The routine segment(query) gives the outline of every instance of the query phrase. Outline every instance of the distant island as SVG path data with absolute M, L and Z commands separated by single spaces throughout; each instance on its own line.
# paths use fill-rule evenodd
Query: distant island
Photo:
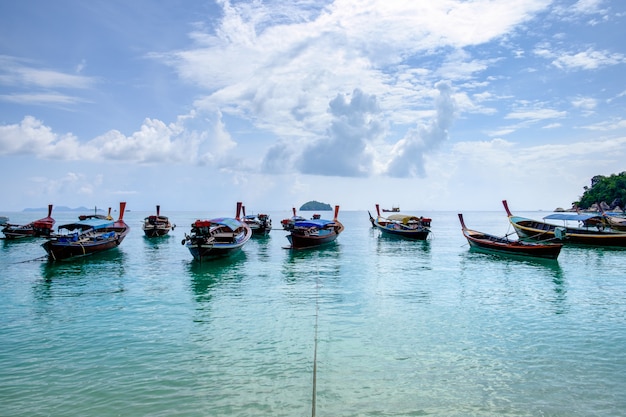
M 90 212 L 95 210 L 93 208 L 89 209 L 84 207 L 72 208 L 70 208 L 66 206 L 54 206 L 53 210 L 56 212 L 64 212 L 68 211 L 73 212 Z M 35 212 L 46 211 L 47 207 L 45 208 L 27 208 L 23 209 L 23 212 Z M 97 209 L 97 211 L 105 211 L 102 209 Z
M 332 207 L 329 204 L 316 201 L 309 201 L 302 205 L 300 208 L 301 211 L 332 211 Z

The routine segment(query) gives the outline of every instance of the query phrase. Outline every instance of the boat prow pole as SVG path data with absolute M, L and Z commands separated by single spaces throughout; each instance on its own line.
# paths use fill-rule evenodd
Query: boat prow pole
M 236 217 L 237 220 L 240 220 L 240 216 L 242 208 L 242 202 L 237 202 Z
M 461 225 L 462 229 L 465 230 L 467 229 L 465 224 L 464 221 L 463 215 L 462 213 L 458 213 L 458 215 Z
M 507 200 L 502 200 L 502 202 L 508 217 L 512 217 L 512 214 L 508 206 Z
M 118 221 L 123 221 L 123 218 L 126 206 L 126 202 L 120 202 L 120 212 L 119 216 Z
M 332 220 L 337 221 L 338 217 L 339 210 L 340 206 L 338 205 L 335 206 L 334 215 L 334 219 Z

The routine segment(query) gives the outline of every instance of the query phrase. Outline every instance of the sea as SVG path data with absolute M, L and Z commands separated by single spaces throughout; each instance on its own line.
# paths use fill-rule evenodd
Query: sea
M 252 238 L 238 255 L 226 260 L 197 263 L 181 242 L 194 220 L 235 214 L 219 212 L 165 212 L 176 226 L 168 237 L 145 239 L 141 229 L 142 219 L 153 212 L 129 211 L 124 218 L 133 229 L 119 247 L 104 253 L 68 261 L 48 262 L 40 240 L 0 241 L 0 416 L 42 416 L 190 416 L 330 416 L 533 416 L 626 416 L 626 250 L 565 246 L 557 261 L 540 261 L 479 253 L 470 250 L 462 234 L 456 212 L 406 212 L 432 218 L 432 233 L 428 241 L 411 241 L 383 236 L 370 226 L 368 210 L 339 212 L 346 229 L 335 242 L 319 249 L 291 251 L 279 220 L 292 216 L 290 210 L 269 212 L 275 226 L 267 238 Z M 513 233 L 504 212 L 463 212 L 468 228 L 499 235 Z M 12 223 L 26 223 L 46 216 L 46 212 L 5 213 Z M 76 220 L 77 212 L 52 212 L 58 224 Z M 550 213 L 537 211 L 514 214 L 537 219 Z M 323 218 L 331 218 L 332 212 L 321 212 Z

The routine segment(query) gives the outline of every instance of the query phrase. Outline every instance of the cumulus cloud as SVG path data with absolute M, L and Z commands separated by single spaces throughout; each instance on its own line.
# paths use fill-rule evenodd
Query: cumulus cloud
M 65 158 L 69 159 L 73 159 L 77 157 L 77 150 L 80 145 L 76 137 L 70 134 L 64 135 L 59 135 L 53 132 L 51 128 L 45 125 L 40 121 L 31 116 L 27 116 L 18 124 L 4 125 L 0 125 L 0 155 L 22 155 L 31 154 L 43 158 L 57 154 L 56 149 L 62 149 L 66 151 Z
M 371 171 L 373 157 L 368 151 L 368 144 L 374 141 L 382 134 L 384 129 L 376 117 L 380 110 L 375 96 L 367 94 L 356 88 L 349 99 L 344 95 L 338 95 L 329 103 L 329 111 L 332 116 L 331 126 L 328 130 L 328 137 L 320 140 L 304 149 L 299 159 L 296 163 L 298 168 L 302 173 L 335 176 L 342 176 L 355 177 L 368 175 Z
M 116 130 L 112 130 L 89 141 L 81 142 L 72 134 L 60 135 L 55 133 L 41 121 L 27 115 L 20 124 L 0 125 L 0 155 L 30 154 L 43 159 L 111 161 L 124 161 L 136 163 L 190 163 L 198 165 L 212 165 L 219 166 L 221 160 L 236 145 L 226 130 L 219 112 L 209 115 L 199 115 L 195 113 L 179 117 L 175 123 L 168 124 L 156 119 L 146 119 L 139 130 L 128 136 Z
M 357 88 L 375 96 L 382 106 L 395 109 L 384 116 L 391 123 L 405 123 L 406 119 L 415 120 L 415 109 L 431 98 L 421 93 L 438 80 L 455 77 L 468 79 L 495 63 L 497 59 L 476 59 L 463 52 L 463 48 L 489 42 L 507 33 L 548 7 L 543 0 L 529 0 L 513 3 L 505 1 L 479 0 L 471 2 L 450 1 L 432 2 L 356 2 L 352 0 L 338 0 L 327 4 L 311 2 L 299 3 L 297 8 L 288 2 L 220 2 L 223 12 L 222 17 L 211 26 L 198 28 L 191 34 L 194 44 L 187 49 L 150 55 L 174 68 L 183 80 L 201 88 L 209 94 L 200 101 L 205 105 L 219 108 L 226 113 L 245 118 L 256 126 L 282 138 L 324 134 L 333 116 L 325 111 L 327 104 L 340 91 L 351 91 Z M 420 62 L 427 61 L 435 52 L 445 50 L 448 57 L 440 69 L 420 68 Z
M 387 174 L 393 177 L 404 177 L 425 176 L 424 157 L 426 153 L 435 149 L 448 138 L 448 131 L 454 119 L 455 111 L 455 104 L 452 94 L 452 88 L 449 82 L 440 81 L 435 86 L 439 93 L 436 99 L 436 117 L 427 125 L 421 125 L 411 131 L 395 145 L 392 151 L 392 158 L 387 169 Z

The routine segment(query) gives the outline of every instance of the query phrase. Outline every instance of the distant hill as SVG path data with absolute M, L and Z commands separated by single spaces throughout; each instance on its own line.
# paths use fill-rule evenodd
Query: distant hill
M 309 201 L 301 206 L 300 209 L 302 211 L 332 211 L 332 207 L 329 204 L 316 201 Z
M 89 209 L 84 207 L 72 208 L 70 208 L 66 206 L 54 206 L 53 209 L 54 212 L 63 212 L 67 211 L 74 212 L 91 212 L 95 210 L 93 208 Z M 34 212 L 47 211 L 47 207 L 43 208 L 26 208 L 22 211 L 24 212 Z M 101 209 L 97 209 L 98 212 L 105 211 Z

